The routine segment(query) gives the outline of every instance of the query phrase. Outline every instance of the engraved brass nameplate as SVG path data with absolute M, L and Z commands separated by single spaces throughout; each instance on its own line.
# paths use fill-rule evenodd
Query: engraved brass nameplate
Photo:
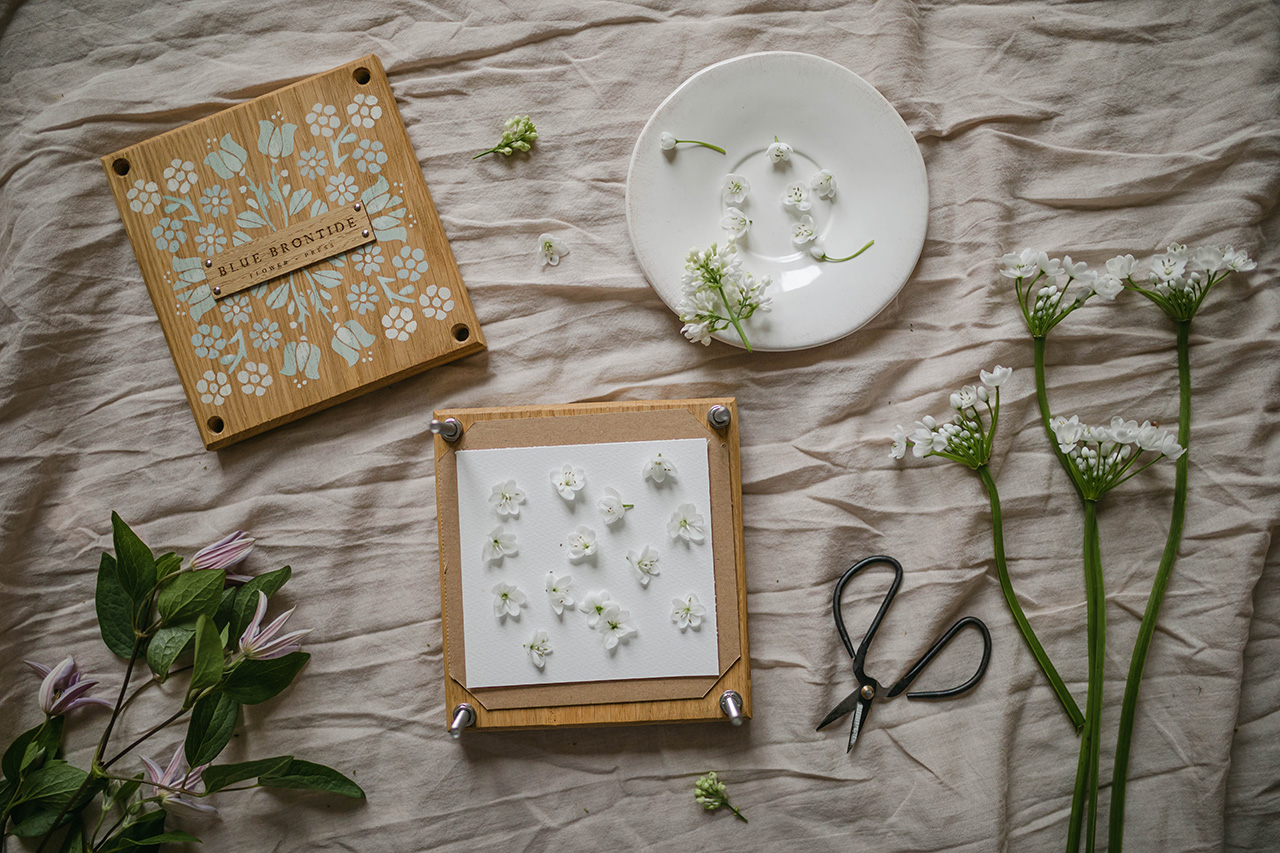
M 207 275 L 215 299 L 221 299 L 261 283 L 290 273 L 375 240 L 368 215 L 363 204 L 357 203 L 314 216 L 205 260 Z

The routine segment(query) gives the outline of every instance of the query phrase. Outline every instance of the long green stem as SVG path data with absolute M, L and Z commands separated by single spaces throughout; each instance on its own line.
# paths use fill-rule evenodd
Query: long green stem
M 1109 831 L 1109 849 L 1114 853 L 1122 851 L 1124 812 L 1128 764 L 1138 695 L 1147 655 L 1154 633 L 1157 620 L 1182 537 L 1186 508 L 1189 450 L 1176 460 L 1175 487 L 1171 521 L 1164 551 L 1152 587 L 1132 655 L 1122 704 L 1112 784 L 1112 800 Z M 1185 451 L 1189 446 L 1191 397 L 1189 351 L 1190 321 L 1176 321 L 1180 399 L 1178 441 Z
M 170 717 L 150 729 L 102 765 L 104 770 L 110 767 L 137 746 L 152 736 L 175 722 L 190 710 L 185 708 L 179 710 Z
M 988 493 L 992 515 L 993 547 L 998 577 L 1004 596 L 1016 623 L 1033 655 L 1047 678 L 1063 707 L 1078 731 L 1085 723 L 1085 718 L 1032 629 L 1014 593 L 1006 562 L 1003 535 L 1002 513 L 996 485 L 986 464 L 976 469 Z
M 730 314 L 729 320 L 738 334 L 744 346 L 748 353 L 752 353 L 753 350 L 745 333 L 738 319 L 729 307 L 729 302 L 724 290 L 723 285 L 715 285 L 715 289 L 718 293 L 726 309 Z M 741 311 L 741 305 L 738 310 Z
M 1045 372 L 1045 358 L 1046 338 L 1042 336 L 1033 337 L 1034 351 L 1034 365 L 1037 400 L 1043 427 L 1052 449 L 1069 478 L 1078 496 L 1083 500 L 1083 492 L 1077 474 L 1061 449 L 1051 426 L 1051 413 L 1048 405 Z
M 1087 498 L 1084 502 L 1085 520 L 1083 550 L 1086 590 L 1089 673 L 1085 731 L 1082 737 L 1069 824 L 1067 851 L 1077 853 L 1087 812 L 1086 851 L 1095 850 L 1098 783 L 1100 756 L 1101 712 L 1105 663 L 1105 596 L 1098 530 L 1096 501 Z

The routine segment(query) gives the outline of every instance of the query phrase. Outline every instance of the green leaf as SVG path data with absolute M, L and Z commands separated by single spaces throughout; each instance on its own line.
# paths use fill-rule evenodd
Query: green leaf
M 156 573 L 157 581 L 163 580 L 166 577 L 180 570 L 182 561 L 182 558 L 173 553 L 167 553 L 156 559 Z
M 116 553 L 117 573 L 121 584 L 136 605 L 146 600 L 156 583 L 156 566 L 154 557 L 151 551 L 117 514 L 113 512 L 112 518 L 114 545 Z
M 195 647 L 192 677 L 188 692 L 189 696 L 214 686 L 221 680 L 224 667 L 223 647 L 217 632 L 210 619 L 202 614 L 197 619 L 195 631 Z
M 130 842 L 155 836 L 163 832 L 167 813 L 161 809 L 141 814 L 135 822 L 127 825 L 111 838 L 99 849 L 99 853 L 120 853 L 127 850 L 131 853 L 137 853 L 136 849 Z M 159 844 L 150 845 L 152 851 L 158 851 Z
M 226 628 L 230 623 L 233 616 L 234 605 L 238 589 L 234 587 L 228 587 L 222 591 L 218 607 L 215 613 L 214 618 L 215 626 L 220 629 Z
M 251 620 L 258 601 L 257 592 L 261 591 L 270 597 L 288 581 L 292 572 L 288 565 L 278 570 L 258 576 L 241 586 L 236 595 L 232 618 L 230 622 L 231 636 L 240 637 Z
M 78 790 L 88 776 L 86 772 L 60 759 L 46 761 L 43 766 L 26 777 L 14 798 L 26 802 L 45 802 L 60 807 L 66 804 Z
M 62 744 L 62 735 L 65 717 L 59 715 L 47 719 L 46 723 L 36 729 L 36 736 L 29 742 L 22 756 L 19 773 L 26 773 L 42 766 L 44 759 L 59 758 Z
M 86 847 L 83 834 L 83 823 L 78 819 L 72 822 L 67 832 L 59 849 L 59 853 L 86 853 Z
M 61 810 L 61 806 L 53 807 L 44 803 L 26 803 L 16 806 L 11 814 L 12 824 L 7 831 L 15 836 L 25 838 L 41 836 L 52 830 L 56 819 Z
M 275 659 L 244 661 L 230 674 L 224 687 L 225 693 L 243 704 L 257 704 L 272 698 L 286 688 L 311 657 L 308 653 L 294 652 Z
M 356 783 L 338 771 L 323 765 L 296 759 L 294 759 L 280 771 L 274 774 L 259 776 L 259 784 L 269 787 L 305 789 L 326 791 L 354 798 L 362 798 L 366 795 Z
M 3 831 L 4 819 L 8 812 L 9 806 L 17 787 L 15 783 L 5 779 L 0 785 L 0 831 Z
M 175 661 L 183 652 L 192 647 L 195 634 L 195 627 L 193 621 L 161 627 L 151 639 L 146 652 L 146 659 L 148 665 L 159 681 L 164 682 Z
M 193 707 L 184 747 L 188 765 L 192 768 L 213 761 L 227 744 L 233 733 L 240 704 L 227 695 L 221 693 L 200 699 Z
M 124 846 L 134 847 L 172 842 L 179 843 L 202 843 L 200 839 L 184 831 L 178 830 L 171 830 L 160 834 L 141 839 L 126 839 L 121 842 Z
M 41 732 L 43 724 L 20 734 L 6 750 L 0 762 L 0 768 L 7 779 L 16 783 L 21 773 L 27 748 Z
M 238 763 L 211 766 L 205 769 L 201 777 L 207 793 L 212 793 L 234 784 L 282 770 L 293 760 L 292 756 L 277 757 Z
M 156 600 L 162 624 L 169 624 L 186 619 L 193 619 L 203 613 L 212 618 L 216 612 L 225 583 L 225 572 L 221 570 L 200 570 L 180 574 L 161 588 Z
M 105 644 L 115 655 L 127 659 L 132 655 L 136 638 L 133 623 L 134 603 L 119 581 L 116 561 L 111 555 L 103 552 L 97 578 L 95 602 L 101 635 Z

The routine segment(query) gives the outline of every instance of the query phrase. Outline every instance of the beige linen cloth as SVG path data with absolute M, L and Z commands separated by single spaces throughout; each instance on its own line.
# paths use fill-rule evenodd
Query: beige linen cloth
M 248 709 L 224 761 L 289 753 L 341 767 L 369 792 L 365 804 L 301 792 L 220 794 L 221 821 L 189 825 L 211 850 L 289 851 L 751 849 L 1024 851 L 1062 849 L 1078 742 L 1012 624 L 994 577 L 987 500 L 975 475 L 945 460 L 889 460 L 886 436 L 896 423 L 946 411 L 948 393 L 997 363 L 1013 366 L 992 466 L 1003 493 L 1010 566 L 1028 616 L 1082 705 L 1086 662 L 1079 510 L 1038 426 L 1029 340 L 996 258 L 1026 245 L 1097 264 L 1120 252 L 1145 257 L 1171 241 L 1231 243 L 1256 255 L 1258 270 L 1231 279 L 1209 298 L 1192 334 L 1194 425 L 1186 533 L 1147 668 L 1129 782 L 1129 850 L 1280 849 L 1279 553 L 1270 542 L 1280 509 L 1280 316 L 1276 202 L 1280 186 L 1280 19 L 1273 2 L 922 3 L 626 2 L 176 2 L 12 0 L 0 13 L 0 737 L 37 723 L 36 680 L 20 662 L 75 656 L 110 688 L 124 669 L 101 645 L 92 606 L 94 572 L 115 508 L 158 548 L 188 553 L 238 527 L 261 538 L 250 572 L 292 564 L 295 578 L 282 593 L 314 659 L 282 697 Z M 740 401 L 755 719 L 746 726 L 692 725 L 445 736 L 433 463 L 425 426 L 432 408 L 731 395 Z M 203 451 L 98 161 L 99 156 L 372 51 L 381 56 L 490 344 L 489 350 L 216 453 Z M 897 107 L 924 151 L 932 200 L 923 257 L 896 302 L 851 338 L 807 352 L 748 355 L 724 345 L 692 346 L 644 279 L 630 248 L 624 214 L 625 175 L 635 138 L 653 109 L 683 80 L 711 62 L 763 49 L 824 55 L 862 75 Z M 976 613 L 990 624 L 996 649 L 985 681 L 961 701 L 878 705 L 852 757 L 840 730 L 814 733 L 818 719 L 852 688 L 851 670 L 828 614 L 832 582 L 853 560 L 876 552 L 898 556 L 908 573 L 867 669 L 892 682 L 946 623 Z M 1177 421 L 1174 331 L 1160 311 L 1128 293 L 1112 304 L 1089 304 L 1051 335 L 1048 372 L 1054 409 L 1096 422 L 1115 415 Z M 1103 760 L 1108 781 L 1127 659 L 1168 525 L 1174 466 L 1160 463 L 1107 497 L 1101 517 L 1109 618 Z M 513 113 L 533 115 L 542 135 L 532 156 L 472 161 Z M 693 778 L 715 768 L 751 824 L 694 806 Z M 957 644 L 919 685 L 965 677 L 977 646 Z M 71 727 L 70 756 L 85 761 L 102 717 L 90 709 Z M 571 247 L 559 267 L 542 269 L 534 254 L 541 231 Z M 865 623 L 880 592 L 868 584 L 850 592 L 849 620 Z M 160 718 L 159 690 L 125 720 L 123 738 Z M 166 758 L 177 735 L 163 734 L 145 751 Z

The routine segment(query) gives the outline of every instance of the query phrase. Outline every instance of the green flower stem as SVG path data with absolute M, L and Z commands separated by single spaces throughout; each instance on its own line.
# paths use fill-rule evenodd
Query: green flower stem
M 996 485 L 987 465 L 983 464 L 975 468 L 988 492 L 992 517 L 993 547 L 998 576 L 1002 591 L 1016 623 L 1033 655 L 1047 678 L 1063 707 L 1078 731 L 1085 723 L 1085 718 L 1032 629 L 1014 593 L 1007 566 L 1003 538 L 1002 512 Z
M 158 724 L 139 737 L 109 760 L 102 764 L 102 770 L 107 769 L 147 739 L 175 722 L 191 709 L 182 708 L 166 720 Z
M 1087 498 L 1084 502 L 1085 516 L 1083 555 L 1086 583 L 1087 623 L 1089 670 L 1085 729 L 1082 738 L 1070 818 L 1067 853 L 1077 853 L 1085 820 L 1085 809 L 1087 800 L 1088 832 L 1086 839 L 1086 851 L 1095 849 L 1103 680 L 1105 660 L 1105 597 L 1097 520 L 1097 502 Z
M 829 262 L 836 263 L 848 261 L 854 259 L 873 246 L 875 241 L 871 240 L 861 248 L 849 256 L 842 258 L 832 258 L 823 253 L 823 260 Z
M 1051 413 L 1048 405 L 1045 374 L 1045 358 L 1046 336 L 1037 336 L 1033 338 L 1034 348 L 1034 365 L 1037 400 L 1043 427 L 1052 449 L 1069 478 L 1078 496 L 1083 500 L 1084 496 L 1077 474 L 1065 455 L 1061 450 L 1051 425 Z
M 740 325 L 738 317 L 731 315 L 728 319 L 736 330 L 744 346 L 748 353 L 752 353 L 753 350 L 741 325 Z M 713 287 L 720 297 L 724 305 L 728 308 L 729 303 L 722 284 L 718 284 Z M 739 306 L 739 311 L 741 310 L 741 306 Z
M 730 804 L 726 801 L 723 805 L 727 808 L 739 819 L 745 823 L 749 823 L 748 819 L 735 807 Z
M 1171 521 L 1165 547 L 1148 600 L 1132 655 L 1122 704 L 1112 783 L 1112 800 L 1109 833 L 1109 849 L 1114 853 L 1120 853 L 1122 847 L 1127 771 L 1138 695 L 1146 659 L 1164 596 L 1182 537 L 1186 506 L 1189 450 L 1176 459 L 1175 487 Z M 1180 400 L 1178 442 L 1185 450 L 1189 447 L 1191 398 L 1189 351 L 1190 320 L 1176 321 Z
M 717 151 L 723 155 L 727 153 L 723 148 L 716 145 L 696 140 L 688 140 L 676 139 L 675 144 L 695 144 Z

